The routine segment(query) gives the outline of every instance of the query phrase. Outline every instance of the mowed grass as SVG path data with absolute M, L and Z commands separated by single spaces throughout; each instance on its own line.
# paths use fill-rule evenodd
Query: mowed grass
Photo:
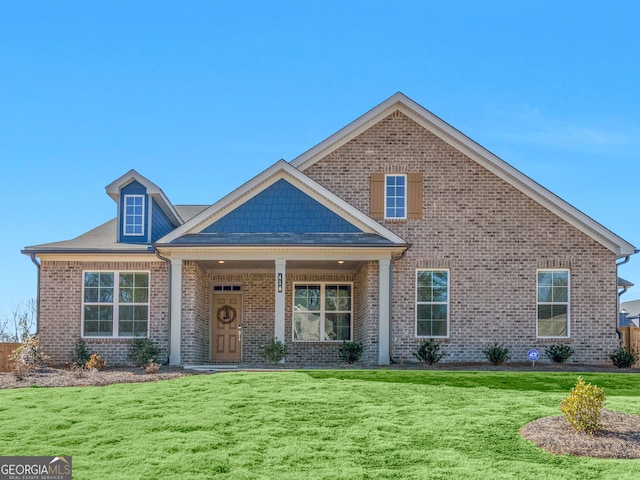
M 535 418 L 559 414 L 558 406 L 575 382 L 579 374 L 549 373 L 358 370 L 321 371 L 243 372 L 193 376 L 162 382 L 76 388 L 31 388 L 0 391 L 0 455 L 72 455 L 74 479 L 449 479 L 640 479 L 640 460 L 608 460 L 550 455 L 519 436 L 518 429 Z M 586 381 L 605 388 L 608 409 L 640 414 L 640 376 L 636 374 L 582 374 Z

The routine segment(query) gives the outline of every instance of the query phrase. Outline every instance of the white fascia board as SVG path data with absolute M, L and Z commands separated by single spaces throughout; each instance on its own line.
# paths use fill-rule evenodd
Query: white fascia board
M 209 261 L 223 260 L 227 261 L 240 260 L 274 260 L 281 257 L 288 261 L 307 260 L 332 261 L 338 259 L 348 261 L 374 261 L 383 258 L 392 258 L 402 254 L 407 246 L 361 247 L 343 247 L 338 246 L 332 247 L 289 246 L 285 247 L 269 246 L 249 246 L 245 248 L 235 246 L 227 247 L 200 247 L 196 248 L 186 247 L 158 247 L 158 253 L 163 257 L 173 259 Z
M 395 243 L 407 244 L 405 240 L 365 215 L 337 196 L 293 167 L 287 161 L 280 160 L 273 165 L 199 214 L 155 243 L 160 244 L 166 244 L 184 235 L 191 233 L 199 233 L 204 226 L 213 223 L 265 189 L 280 179 L 286 179 L 302 191 L 367 233 L 375 233 Z
M 156 200 L 159 204 L 164 213 L 171 217 L 175 224 L 180 225 L 184 223 L 183 219 L 180 216 L 173 205 L 164 193 L 161 188 L 133 169 L 131 170 L 106 186 L 105 189 L 107 193 L 114 201 L 119 202 L 120 190 L 134 180 L 143 185 L 146 189 L 148 195 Z
M 637 251 L 634 246 L 519 171 L 426 109 L 404 95 L 398 92 L 371 110 L 308 151 L 291 161 L 291 165 L 303 171 L 332 152 L 336 150 L 395 111 L 398 110 L 435 135 L 555 214 L 605 247 L 615 253 L 618 258 L 633 254 Z
M 147 254 L 140 254 L 136 253 L 124 254 L 116 252 L 112 254 L 71 253 L 67 254 L 62 254 L 53 252 L 49 253 L 40 252 L 35 255 L 43 261 L 66 261 L 89 262 L 140 262 L 153 263 L 164 262 L 164 260 L 158 258 L 154 251 Z

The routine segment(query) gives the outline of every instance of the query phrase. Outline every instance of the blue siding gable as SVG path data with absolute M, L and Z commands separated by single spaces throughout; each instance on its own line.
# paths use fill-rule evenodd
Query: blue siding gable
M 136 244 L 149 243 L 149 237 L 148 233 L 149 229 L 149 199 L 145 186 L 136 181 L 133 181 L 120 190 L 119 213 L 119 219 L 120 223 L 119 228 L 119 236 L 118 241 L 121 243 L 134 243 Z M 124 230 L 125 215 L 124 208 L 125 204 L 124 199 L 125 195 L 144 195 L 144 203 L 143 220 L 144 230 L 143 235 L 125 235 Z
M 362 231 L 338 215 L 285 180 L 281 179 L 237 208 L 203 230 L 202 233 L 356 233 Z
M 174 228 L 174 227 L 167 216 L 156 201 L 152 199 L 152 219 L 151 223 L 152 227 L 151 237 L 151 241 L 154 242 L 171 232 Z

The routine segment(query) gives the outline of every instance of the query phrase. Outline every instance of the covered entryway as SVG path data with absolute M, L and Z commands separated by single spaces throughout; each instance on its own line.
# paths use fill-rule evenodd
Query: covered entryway
M 241 362 L 241 332 L 242 310 L 242 293 L 215 292 L 212 299 L 213 304 L 211 322 L 211 360 L 214 362 Z

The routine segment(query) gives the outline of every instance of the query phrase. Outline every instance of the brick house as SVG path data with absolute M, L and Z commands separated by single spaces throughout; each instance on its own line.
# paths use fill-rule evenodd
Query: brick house
M 399 92 L 291 162 L 280 161 L 212 205 L 173 205 L 160 188 L 133 169 L 105 187 L 118 206 L 116 218 L 74 239 L 24 248 L 38 266 L 39 331 L 44 348 L 54 363 L 67 362 L 75 337 L 84 337 L 90 351 L 102 354 L 112 365 L 125 363 L 130 338 L 147 334 L 163 351 L 163 360 L 178 365 L 224 362 L 251 364 L 261 362 L 260 347 L 274 337 L 288 344 L 288 364 L 317 365 L 334 363 L 343 340 L 364 343 L 363 362 L 371 364 L 412 361 L 414 347 L 429 337 L 441 342 L 448 362 L 483 361 L 482 348 L 497 341 L 510 347 L 513 361 L 526 361 L 526 350 L 552 344 L 570 344 L 575 351 L 572 362 L 602 364 L 617 345 L 617 264 L 638 251 L 633 246 L 504 162 Z

